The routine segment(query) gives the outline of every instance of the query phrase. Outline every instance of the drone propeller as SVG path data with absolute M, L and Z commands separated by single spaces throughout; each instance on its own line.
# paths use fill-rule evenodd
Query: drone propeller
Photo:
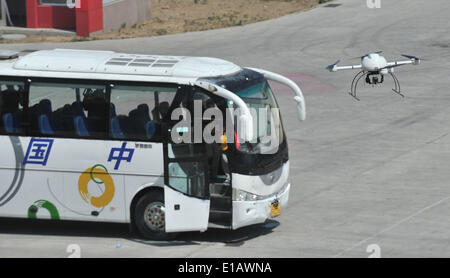
M 401 56 L 411 59 L 419 59 L 417 57 L 409 55 L 403 54 L 401 54 Z
M 420 61 L 424 60 L 424 59 L 414 56 L 410 55 L 402 54 L 400 55 L 402 56 L 409 59 L 420 60 Z
M 341 61 L 339 60 L 337 60 L 334 64 L 327 66 L 326 69 L 330 71 L 333 71 L 334 67 Z
M 422 61 L 424 60 L 415 56 L 403 54 L 400 55 L 402 56 L 409 59 L 413 60 L 413 64 L 416 65 L 420 64 L 421 60 Z

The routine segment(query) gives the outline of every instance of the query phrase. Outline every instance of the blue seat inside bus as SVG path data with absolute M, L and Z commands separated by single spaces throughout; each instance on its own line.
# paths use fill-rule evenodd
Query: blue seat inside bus
M 151 120 L 150 115 L 149 106 L 146 104 L 139 104 L 137 108 L 129 112 L 129 117 L 133 124 L 136 136 L 143 139 L 151 139 L 155 132 L 155 123 Z
M 23 111 L 18 111 L 14 113 L 6 113 L 2 115 L 1 123 L 5 132 L 10 133 L 20 133 L 22 129 L 21 124 L 23 119 L 22 112 Z
M 7 86 L 2 86 L 2 88 L 6 87 L 6 89 L 0 91 L 0 130 L 9 133 L 20 133 L 22 129 L 22 116 L 23 112 L 20 107 L 23 106 L 23 86 L 5 85 Z
M 0 123 L 0 129 L 6 132 L 7 133 L 19 133 L 22 131 L 22 127 L 23 113 L 20 109 L 19 111 L 13 113 L 11 112 L 5 113 L 1 116 Z
M 48 116 L 44 114 L 43 114 L 39 116 L 38 122 L 39 128 L 41 133 L 47 135 L 54 135 L 54 133 L 49 120 Z
M 39 129 L 42 134 L 50 135 L 54 134 L 53 130 L 50 124 L 50 119 L 52 112 L 52 108 L 51 101 L 47 99 L 42 99 L 39 104 L 40 114 L 38 119 L 38 123 Z
M 29 112 L 31 116 L 31 129 L 36 132 L 43 134 L 50 135 L 54 134 L 53 130 L 50 123 L 51 121 L 52 110 L 51 101 L 47 99 L 43 99 L 38 103 L 29 108 Z
M 33 132 L 35 132 L 46 135 L 65 134 L 71 134 L 75 133 L 79 136 L 89 136 L 85 122 L 86 118 L 84 114 L 81 102 L 75 102 L 71 104 L 67 104 L 60 108 L 52 112 L 52 105 L 51 101 L 47 99 L 43 99 L 38 103 L 30 107 L 29 111 L 31 118 L 31 128 Z
M 74 124 L 77 135 L 81 137 L 85 137 L 89 136 L 89 132 L 86 126 L 85 119 L 81 116 L 76 116 L 74 119 Z
M 85 137 L 90 135 L 90 134 L 87 127 L 87 120 L 86 116 L 84 112 L 83 104 L 80 102 L 75 102 L 71 104 L 72 112 L 72 118 L 74 129 L 77 135 L 81 137 Z
M 86 114 L 86 105 L 80 101 L 76 101 L 71 104 L 66 104 L 52 112 L 52 102 L 48 99 L 43 99 L 37 103 L 28 108 L 29 109 L 31 124 L 31 129 L 33 133 L 37 133 L 45 135 L 75 135 L 81 137 L 87 137 L 102 130 L 105 122 L 103 115 L 105 111 L 105 104 L 100 102 L 96 103 L 90 103 L 88 107 L 89 109 Z M 110 136 L 115 139 L 122 139 L 129 138 L 146 140 L 154 137 L 157 132 L 157 124 L 151 119 L 149 106 L 146 104 L 140 104 L 126 115 L 117 115 L 115 106 L 112 102 L 110 105 Z M 12 113 L 8 113 L 2 116 L 2 124 L 4 129 L 9 133 L 17 132 L 17 128 L 20 127 L 21 119 L 19 116 Z
M 110 131 L 112 137 L 116 139 L 130 138 L 143 139 L 151 139 L 154 135 L 156 131 L 155 123 L 151 120 L 150 116 L 150 112 L 149 108 L 147 104 L 139 104 L 135 109 L 131 110 L 128 114 L 128 116 L 124 115 L 116 115 L 115 108 L 110 110 L 115 112 L 111 112 Z
M 119 139 L 123 139 L 126 137 L 125 136 L 121 129 L 119 121 L 117 117 L 115 106 L 112 102 L 110 105 L 110 135 L 112 138 Z
M 156 127 L 154 122 L 152 121 L 150 121 L 145 124 L 145 129 L 147 138 L 151 139 L 155 133 L 156 131 Z
M 125 136 L 120 127 L 120 125 L 119 121 L 117 117 L 113 117 L 110 121 L 110 132 L 112 137 L 116 139 L 124 139 L 125 137 Z
M 4 129 L 7 133 L 14 133 L 15 127 L 14 129 L 14 124 L 13 117 L 12 113 L 7 113 L 2 116 L 2 120 Z

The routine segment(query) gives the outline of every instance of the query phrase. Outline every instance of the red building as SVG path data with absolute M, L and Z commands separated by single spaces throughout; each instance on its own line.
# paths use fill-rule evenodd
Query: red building
M 3 16 L 0 15 L 3 21 L 9 25 L 20 26 L 30 28 L 50 28 L 71 30 L 75 30 L 78 36 L 88 36 L 92 33 L 102 31 L 108 31 L 117 29 L 124 25 L 129 26 L 146 19 L 150 17 L 150 0 L 6 0 L 7 7 L 1 7 Z M 6 8 L 11 22 L 5 22 L 7 17 L 4 10 Z
M 39 0 L 26 0 L 27 28 L 46 28 L 69 29 L 75 29 L 78 36 L 89 36 L 90 33 L 103 30 L 103 0 L 80 0 L 76 7 L 70 7 L 59 5 L 41 5 Z

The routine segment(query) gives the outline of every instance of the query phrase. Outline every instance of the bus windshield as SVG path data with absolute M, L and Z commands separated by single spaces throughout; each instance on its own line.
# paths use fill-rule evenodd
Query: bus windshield
M 253 122 L 253 130 L 254 138 L 251 142 L 247 142 L 244 144 L 238 144 L 238 150 L 244 152 L 252 154 L 272 154 L 277 152 L 279 145 L 284 141 L 283 131 L 279 108 L 272 91 L 267 81 L 264 80 L 263 82 L 257 83 L 241 90 L 235 93 L 243 99 L 243 100 L 248 106 L 252 114 Z

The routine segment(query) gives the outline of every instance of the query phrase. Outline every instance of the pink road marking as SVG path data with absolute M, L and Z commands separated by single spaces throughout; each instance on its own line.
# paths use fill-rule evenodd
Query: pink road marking
M 290 79 L 296 83 L 301 89 L 304 94 L 315 93 L 320 93 L 331 92 L 336 90 L 335 88 L 323 83 L 318 79 L 312 76 L 298 73 L 292 73 L 288 74 L 281 74 Z M 280 93 L 290 93 L 290 89 L 285 86 L 279 84 L 272 81 L 271 85 L 273 89 Z

